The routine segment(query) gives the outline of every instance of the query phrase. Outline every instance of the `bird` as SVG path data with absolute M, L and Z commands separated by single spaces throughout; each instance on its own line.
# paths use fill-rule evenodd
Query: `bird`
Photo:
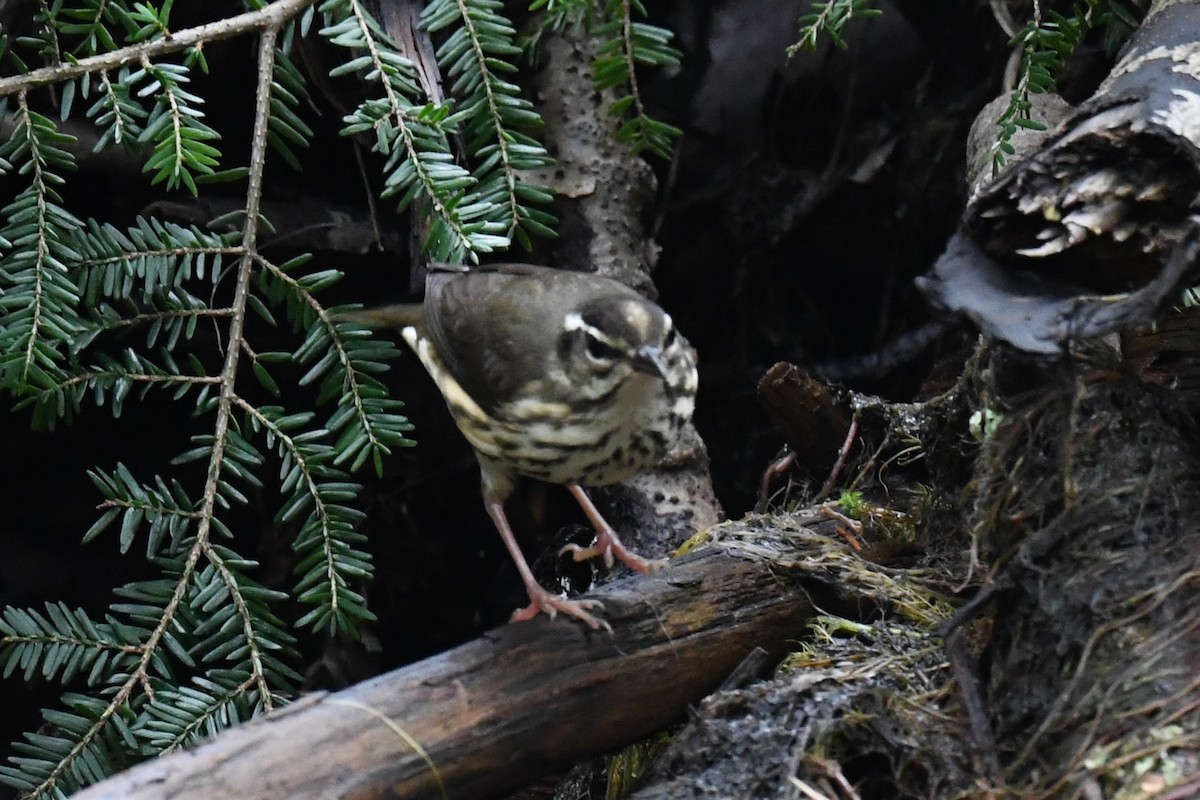
M 514 622 L 561 613 L 595 629 L 612 627 L 595 613 L 604 609 L 595 599 L 572 599 L 549 592 L 535 580 L 503 508 L 521 477 L 566 486 L 597 533 L 590 547 L 566 545 L 576 562 L 598 557 L 610 568 L 618 560 L 638 572 L 655 572 L 665 562 L 644 558 L 626 547 L 589 498 L 584 487 L 616 484 L 658 464 L 679 439 L 693 415 L 698 381 L 695 352 L 662 308 L 623 284 L 595 274 L 508 262 L 470 268 L 436 263 L 428 269 L 424 302 L 363 309 L 349 314 L 351 320 L 375 327 L 395 327 L 434 380 L 457 426 L 478 456 L 484 505 L 515 565 L 531 602 L 511 615 Z

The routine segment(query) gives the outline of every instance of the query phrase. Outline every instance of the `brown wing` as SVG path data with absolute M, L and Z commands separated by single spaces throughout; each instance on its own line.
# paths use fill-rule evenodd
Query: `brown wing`
M 461 267 L 432 266 L 427 279 L 425 314 L 430 337 L 451 374 L 475 401 L 488 411 L 518 395 L 521 388 L 552 366 L 564 317 L 584 301 L 605 294 L 636 294 L 619 283 L 596 276 L 522 264 L 501 264 L 467 270 Z

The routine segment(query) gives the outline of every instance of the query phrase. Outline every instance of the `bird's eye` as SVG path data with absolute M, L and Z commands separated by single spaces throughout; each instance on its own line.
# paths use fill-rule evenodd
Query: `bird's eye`
M 669 349 L 675 345 L 677 338 L 677 334 L 676 330 L 672 325 L 669 329 L 664 340 L 664 349 Z
M 612 361 L 616 359 L 620 356 L 620 351 L 616 348 L 594 335 L 588 334 L 586 338 L 586 348 L 588 356 L 593 360 L 598 361 Z

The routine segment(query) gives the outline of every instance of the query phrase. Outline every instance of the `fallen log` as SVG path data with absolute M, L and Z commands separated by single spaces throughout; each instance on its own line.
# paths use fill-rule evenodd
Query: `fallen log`
M 145 763 L 74 795 L 79 800 L 202 800 L 276 798 L 441 798 L 481 800 L 529 782 L 539 775 L 618 748 L 682 718 L 690 705 L 712 692 L 756 645 L 778 655 L 787 641 L 797 639 L 813 610 L 800 586 L 781 577 L 764 561 L 738 557 L 715 545 L 681 557 L 660 573 L 617 581 L 591 595 L 603 602 L 614 633 L 595 633 L 564 620 L 541 619 L 504 626 L 448 652 L 341 691 L 310 695 L 280 711 L 222 734 L 202 746 Z

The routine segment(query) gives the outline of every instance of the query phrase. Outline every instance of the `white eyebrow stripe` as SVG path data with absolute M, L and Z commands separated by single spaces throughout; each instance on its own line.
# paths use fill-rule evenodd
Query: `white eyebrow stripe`
M 598 341 L 615 346 L 617 341 L 600 329 L 585 321 L 578 312 L 574 311 L 568 313 L 564 319 L 563 327 L 567 331 L 584 331 L 592 338 Z
M 580 314 L 576 310 L 568 313 L 564 319 L 564 329 L 569 331 L 584 330 L 591 327 L 585 322 Z

